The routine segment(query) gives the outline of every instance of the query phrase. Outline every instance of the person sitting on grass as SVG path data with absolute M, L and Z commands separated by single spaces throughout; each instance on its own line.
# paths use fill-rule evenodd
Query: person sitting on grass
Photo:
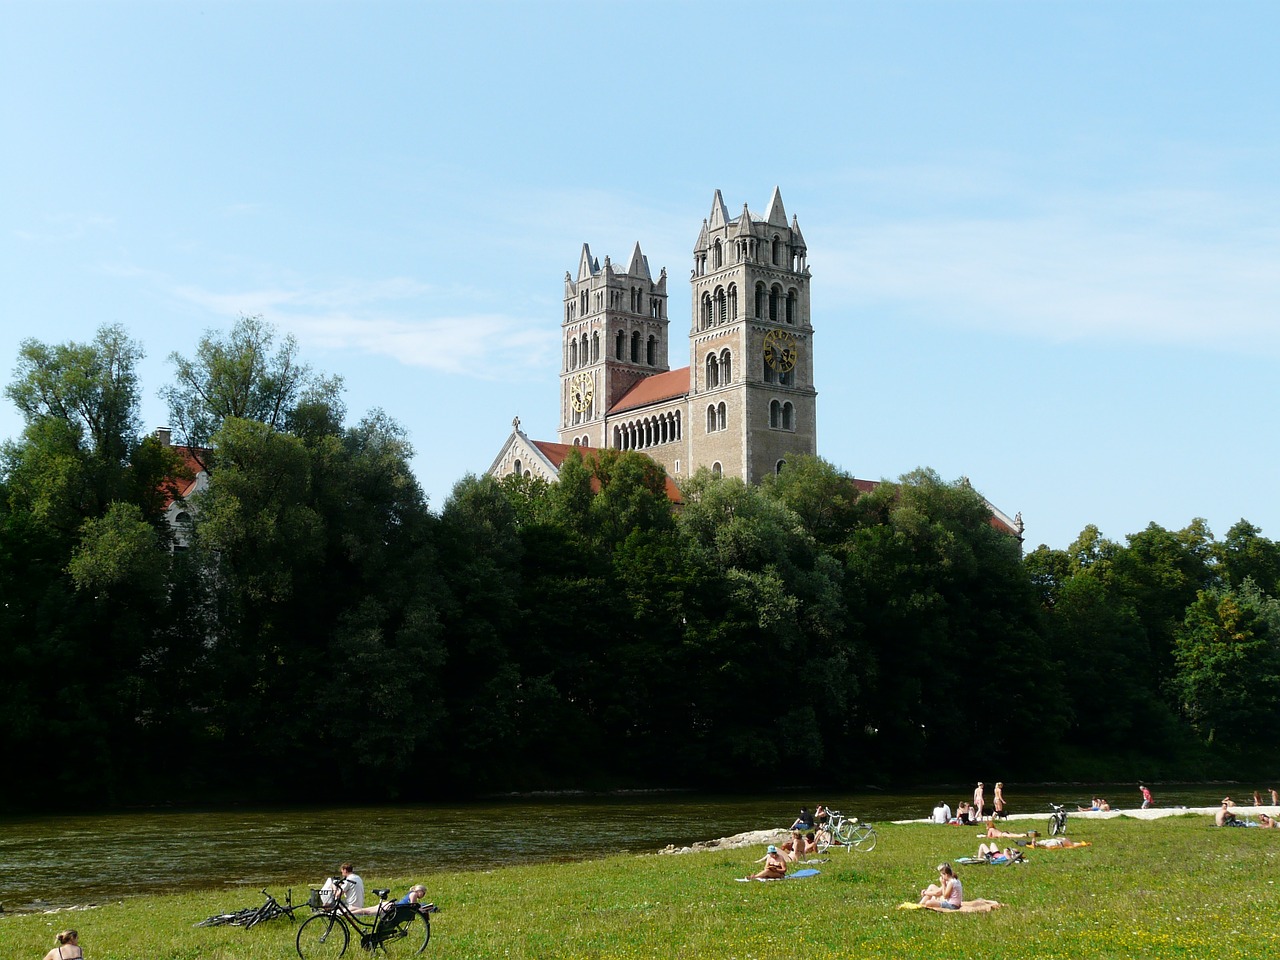
M 756 861 L 765 863 L 763 869 L 745 879 L 751 880 L 765 880 L 782 879 L 786 873 L 786 860 L 775 845 L 769 845 L 765 856 Z
M 931 884 L 922 890 L 919 904 L 924 907 L 948 910 L 959 910 L 963 902 L 963 888 L 950 863 L 942 863 L 937 868 L 939 875 L 939 884 Z
M 1223 798 L 1221 807 L 1215 814 L 1215 823 L 1217 827 L 1232 826 L 1240 826 L 1244 823 L 1238 818 L 1237 818 L 1231 808 L 1233 803 L 1230 797 Z
M 78 943 L 78 932 L 72 928 L 58 934 L 55 939 L 57 946 L 49 951 L 42 960 L 80 960 L 83 956 L 83 952 Z
M 423 884 L 415 884 L 406 895 L 394 902 L 385 901 L 376 905 L 352 909 L 351 912 L 356 915 L 376 915 L 382 913 L 392 914 L 397 905 L 411 905 L 422 906 L 421 902 L 427 892 Z
M 806 808 L 802 808 L 798 817 L 788 829 L 795 830 L 808 830 L 813 828 L 813 818 Z
M 1101 804 L 1102 802 L 1100 798 L 1093 798 L 1089 807 L 1077 805 L 1078 812 L 1096 812 L 1102 809 Z

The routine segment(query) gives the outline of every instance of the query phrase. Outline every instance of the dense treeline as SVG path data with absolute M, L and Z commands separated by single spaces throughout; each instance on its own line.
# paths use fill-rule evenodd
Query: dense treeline
M 1243 520 L 1218 543 L 1199 520 L 1179 532 L 1152 526 L 1116 544 L 1089 527 L 1069 549 L 1030 551 L 995 529 L 980 494 L 923 470 L 860 494 L 852 479 L 819 459 L 800 460 L 759 488 L 699 474 L 683 486 L 684 507 L 671 510 L 660 469 L 640 455 L 607 451 L 587 462 L 571 456 L 558 482 L 465 477 L 437 514 L 429 509 L 409 467 L 412 451 L 399 425 L 378 411 L 349 427 L 340 383 L 298 364 L 296 343 L 248 317 L 226 334 L 209 333 L 164 389 L 176 443 L 195 447 L 211 482 L 191 503 L 178 541 L 163 515 L 184 460 L 139 425 L 139 348 L 116 326 L 86 344 L 25 343 L 6 394 L 25 417 L 24 433 L 0 449 L 0 625 L 9 807 L 175 800 L 423 797 L 530 788 L 684 785 L 753 789 L 822 782 L 846 786 L 975 777 L 1198 777 L 1258 770 L 1277 757 L 1269 736 L 1280 711 L 1280 547 Z

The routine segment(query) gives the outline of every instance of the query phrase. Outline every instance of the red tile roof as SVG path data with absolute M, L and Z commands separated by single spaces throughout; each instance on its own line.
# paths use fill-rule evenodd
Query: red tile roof
M 559 471 L 570 452 L 576 450 L 582 455 L 584 461 L 591 462 L 602 450 L 586 446 L 557 443 L 547 441 L 531 440 L 532 444 L 539 449 L 554 466 Z M 665 492 L 671 502 L 678 505 L 683 503 L 679 488 L 670 476 L 664 474 Z M 600 486 L 598 478 L 593 475 L 591 482 L 592 492 L 599 492 Z
M 176 499 L 188 497 L 196 485 L 197 478 L 204 468 L 193 453 L 192 448 L 184 446 L 173 446 L 172 449 L 180 455 L 189 476 L 175 477 L 169 477 L 164 485 L 163 490 L 165 497 L 164 508 L 168 509 Z
M 609 410 L 610 414 L 648 405 L 654 403 L 686 396 L 689 392 L 690 378 L 690 368 L 686 367 L 651 376 L 640 381 L 618 400 Z

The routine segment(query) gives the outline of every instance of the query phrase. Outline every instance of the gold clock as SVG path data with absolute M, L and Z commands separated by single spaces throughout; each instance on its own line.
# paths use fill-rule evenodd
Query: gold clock
M 795 337 L 788 333 L 780 330 L 771 330 L 764 336 L 763 355 L 765 363 L 776 370 L 783 372 L 788 372 L 794 368 L 798 358 L 798 352 Z
M 580 372 L 570 381 L 570 400 L 575 410 L 582 413 L 591 407 L 593 396 L 593 381 L 591 375 L 586 372 Z

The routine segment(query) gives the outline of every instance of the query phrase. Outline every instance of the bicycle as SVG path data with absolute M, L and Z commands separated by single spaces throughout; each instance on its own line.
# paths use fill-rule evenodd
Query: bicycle
M 856 818 L 845 818 L 839 811 L 829 810 L 827 822 L 814 833 L 819 852 L 825 852 L 832 845 L 842 845 L 846 850 L 857 849 L 861 852 L 868 852 L 874 849 L 877 841 L 877 835 L 873 826 Z
M 1050 803 L 1049 805 L 1053 811 L 1048 822 L 1048 831 L 1050 836 L 1065 835 L 1066 831 L 1067 811 L 1064 805 Z
M 380 900 L 377 911 L 367 917 L 355 914 L 342 896 L 333 890 L 312 889 L 308 904 L 315 913 L 300 926 L 296 939 L 296 949 L 301 960 L 319 960 L 343 957 L 354 932 L 362 949 L 382 956 L 405 957 L 420 954 L 426 947 L 431 937 L 430 914 L 439 911 L 434 904 L 404 904 L 387 901 L 389 889 L 374 889 Z M 334 878 L 334 885 L 341 885 L 341 878 Z
M 237 911 L 212 916 L 195 924 L 196 927 L 208 927 L 224 925 L 240 926 L 248 929 L 260 922 L 276 919 L 286 915 L 291 921 L 295 921 L 295 908 L 291 902 L 291 887 L 286 894 L 286 900 L 284 904 L 279 903 L 264 887 L 261 891 L 265 899 L 264 904 L 254 907 L 247 907 Z

